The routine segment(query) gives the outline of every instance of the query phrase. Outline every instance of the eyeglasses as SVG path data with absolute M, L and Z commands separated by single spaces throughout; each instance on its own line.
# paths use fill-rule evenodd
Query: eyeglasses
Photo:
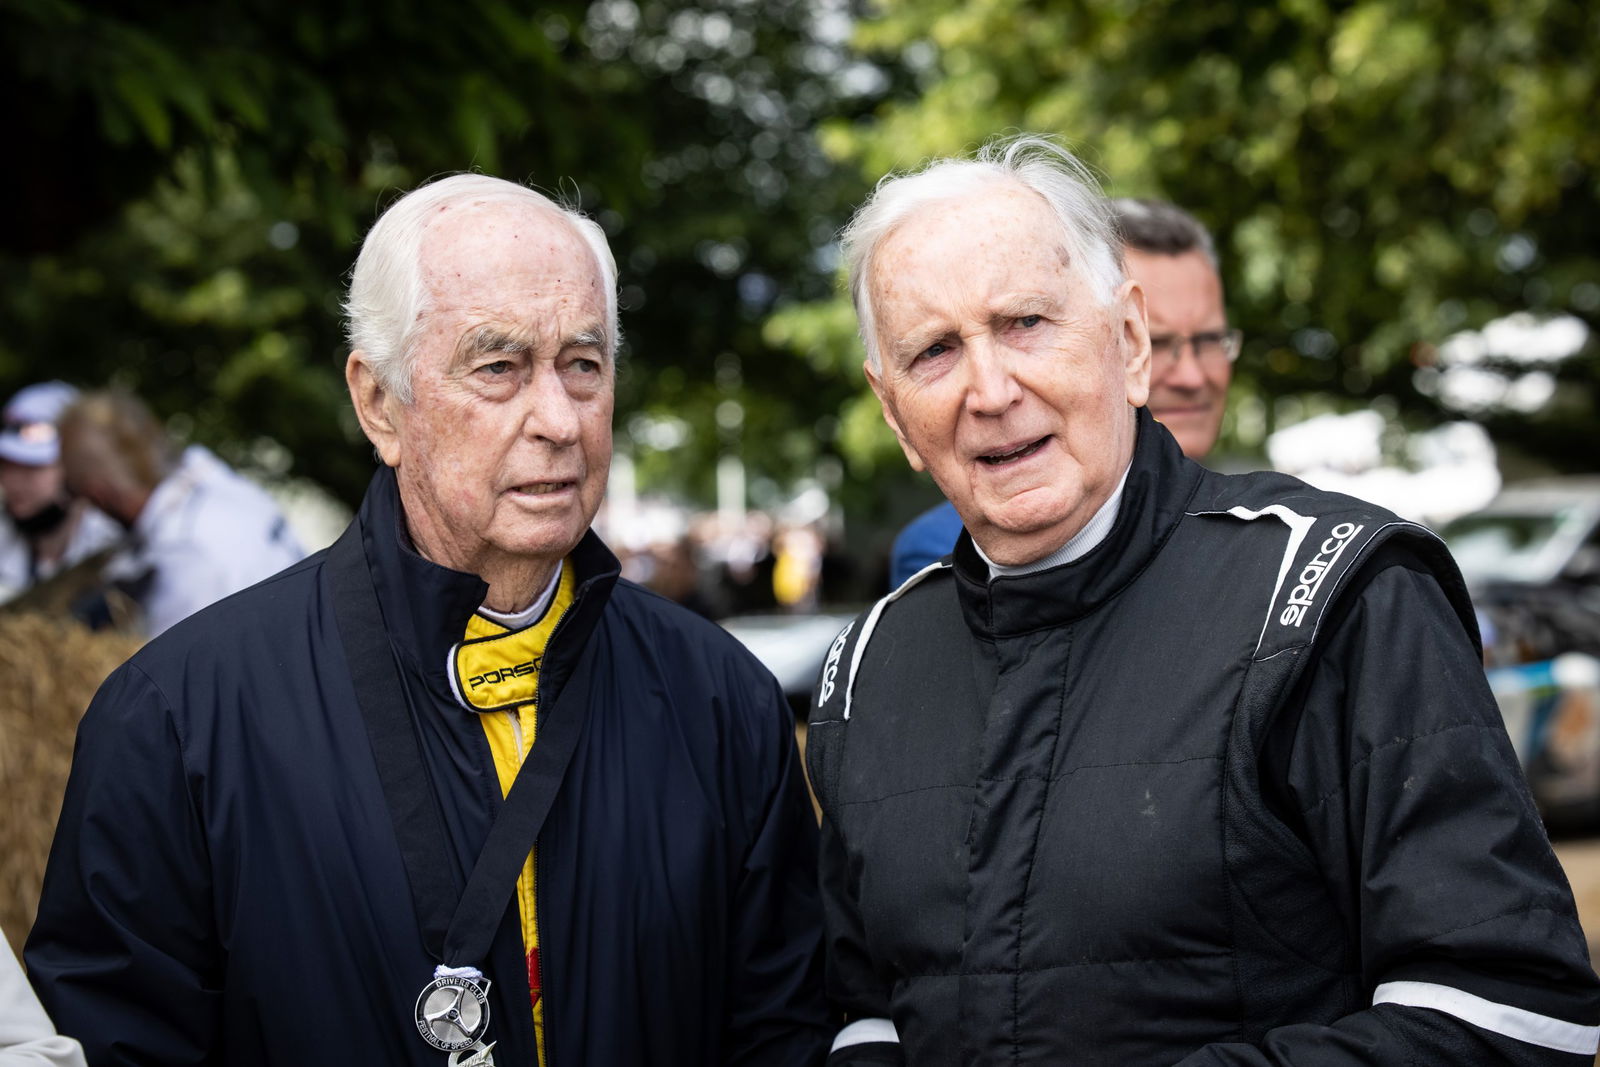
M 1179 361 L 1183 348 L 1187 345 L 1191 347 L 1198 362 L 1214 367 L 1233 362 L 1239 354 L 1242 340 L 1242 333 L 1238 328 L 1185 335 L 1154 336 L 1150 338 L 1153 364 L 1158 368 L 1169 368 Z

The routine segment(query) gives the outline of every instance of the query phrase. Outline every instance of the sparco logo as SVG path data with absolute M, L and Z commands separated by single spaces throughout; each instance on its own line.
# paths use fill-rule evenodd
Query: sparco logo
M 819 706 L 826 704 L 833 694 L 836 674 L 838 670 L 840 659 L 848 637 L 854 626 L 853 620 L 836 638 L 829 651 L 824 667 L 820 692 Z
M 1323 541 L 1316 556 L 1303 567 L 1298 577 L 1298 582 L 1291 591 L 1279 621 L 1281 625 L 1299 627 L 1308 609 L 1314 602 L 1325 576 L 1350 542 L 1365 527 L 1346 522 L 1335 526 L 1327 539 Z

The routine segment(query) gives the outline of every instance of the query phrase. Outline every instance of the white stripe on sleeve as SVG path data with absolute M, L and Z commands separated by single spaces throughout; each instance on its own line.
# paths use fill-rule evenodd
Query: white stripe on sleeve
M 1439 984 L 1409 981 L 1381 983 L 1374 992 L 1373 1004 L 1392 1004 L 1433 1009 L 1495 1033 L 1541 1047 L 1579 1055 L 1595 1055 L 1600 1049 L 1600 1026 L 1585 1026 L 1542 1015 L 1512 1006 L 1496 1003 L 1457 989 Z
M 833 1043 L 830 1053 L 849 1046 L 867 1043 L 899 1043 L 898 1033 L 892 1021 L 884 1018 L 867 1018 L 852 1022 L 839 1031 Z

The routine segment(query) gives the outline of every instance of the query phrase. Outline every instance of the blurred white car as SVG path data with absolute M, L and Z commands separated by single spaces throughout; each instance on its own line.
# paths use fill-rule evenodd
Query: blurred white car
M 1473 597 L 1483 632 L 1488 679 L 1541 809 L 1551 824 L 1600 824 L 1600 477 L 1569 477 L 1508 486 L 1487 508 L 1452 522 L 1440 531 L 1460 566 Z
M 1446 524 L 1441 531 L 1470 586 L 1480 588 L 1503 584 L 1526 586 L 1562 582 L 1579 586 L 1600 584 L 1600 475 L 1536 480 L 1508 486 L 1487 507 Z
M 777 678 L 799 722 L 805 722 L 812 693 L 833 640 L 856 615 L 852 614 L 832 613 L 806 614 L 758 614 L 735 616 L 721 620 L 721 624 L 745 645 Z

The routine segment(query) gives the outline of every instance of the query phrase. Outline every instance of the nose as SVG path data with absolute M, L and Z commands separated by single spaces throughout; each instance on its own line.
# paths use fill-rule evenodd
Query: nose
M 981 415 L 1000 415 L 1020 400 L 1023 391 L 1014 374 L 1009 351 L 1003 346 L 986 337 L 968 341 L 965 363 L 968 377 L 964 406 L 969 413 Z
M 1194 348 L 1193 342 L 1185 339 L 1175 353 L 1168 359 L 1155 361 L 1152 385 L 1179 390 L 1199 390 L 1206 386 L 1206 375 Z
M 530 382 L 523 392 L 526 406 L 522 427 L 524 435 L 533 440 L 542 440 L 559 447 L 571 446 L 579 440 L 580 420 L 577 402 L 565 387 L 560 370 L 551 364 L 541 361 L 534 366 Z

